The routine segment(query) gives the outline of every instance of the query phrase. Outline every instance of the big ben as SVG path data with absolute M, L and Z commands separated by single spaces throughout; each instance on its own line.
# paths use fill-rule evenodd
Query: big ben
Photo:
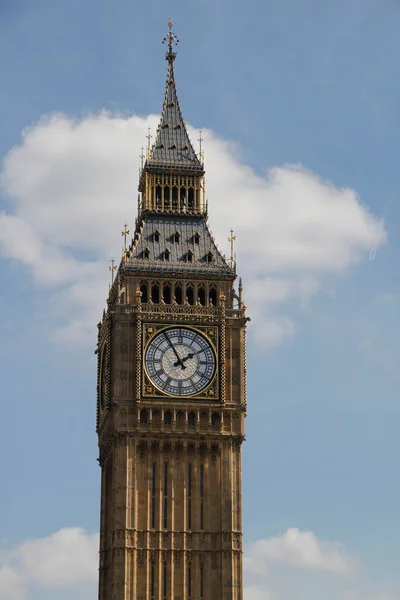
M 171 22 L 166 41 L 167 78 L 161 120 L 139 175 L 138 215 L 132 241 L 127 247 L 114 278 L 103 317 L 98 326 L 98 383 L 97 424 L 101 486 L 99 600 L 242 600 L 242 447 L 246 406 L 245 306 L 233 256 L 228 261 L 221 253 L 209 230 L 203 157 L 195 152 L 183 120 L 177 93 L 174 69 L 176 39 Z

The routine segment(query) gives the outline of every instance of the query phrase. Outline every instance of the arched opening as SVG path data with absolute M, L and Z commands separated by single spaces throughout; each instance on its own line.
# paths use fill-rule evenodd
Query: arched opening
M 147 424 L 148 422 L 148 410 L 145 408 L 140 411 L 140 423 L 143 424 Z
M 150 258 L 150 252 L 148 248 L 146 248 L 143 252 L 143 258 L 147 260 Z
M 169 262 L 170 260 L 170 253 L 168 249 L 166 249 L 163 254 L 163 257 L 164 261 Z
M 196 415 L 194 412 L 190 412 L 188 415 L 188 426 L 190 429 L 194 429 L 195 428 L 196 420 Z
M 170 208 L 170 189 L 167 185 L 165 188 L 164 186 L 164 208 L 167 210 L 171 209 Z
M 184 429 L 184 415 L 183 411 L 178 411 L 176 415 L 176 425 L 177 429 L 182 430 Z
M 156 189 L 156 207 L 157 209 L 161 208 L 161 186 L 157 186 Z
M 177 304 L 183 305 L 183 298 L 182 285 L 180 284 L 176 284 L 175 287 L 175 297 Z
M 192 285 L 188 285 L 186 288 L 186 297 L 189 304 L 192 305 L 194 304 L 194 292 L 193 287 Z
M 203 306 L 205 306 L 206 302 L 206 294 L 205 289 L 203 285 L 200 285 L 198 289 L 198 303 L 202 305 Z
M 210 289 L 209 297 L 210 303 L 211 305 L 216 306 L 217 304 L 217 290 L 215 286 L 211 286 Z
M 191 186 L 188 191 L 188 208 L 189 210 L 193 210 L 194 208 L 194 190 Z
M 125 292 L 122 292 L 120 295 L 119 299 L 119 303 L 121 304 L 125 304 Z
M 143 304 L 148 302 L 148 286 L 147 282 L 142 282 L 140 286 L 140 291 L 142 294 L 141 300 Z
M 153 412 L 153 416 L 152 420 L 154 429 L 160 429 L 161 423 L 161 414 L 159 410 L 154 410 Z
M 206 431 L 208 428 L 208 415 L 206 412 L 202 412 L 200 416 L 200 428 L 202 431 Z
M 172 412 L 168 410 L 164 412 L 164 425 L 169 426 L 171 426 L 172 422 Z
M 178 208 L 178 189 L 175 185 L 172 189 L 172 209 L 175 210 Z
M 181 186 L 180 193 L 180 207 L 182 211 L 185 207 L 186 203 L 186 188 L 182 187 Z
M 193 253 L 189 250 L 186 256 L 186 258 L 187 262 L 192 263 L 193 261 Z
M 171 287 L 169 283 L 164 283 L 163 288 L 163 299 L 166 304 L 171 304 Z
M 212 263 L 213 261 L 213 255 L 210 251 L 206 256 L 206 262 L 208 263 Z
M 219 432 L 221 421 L 220 415 L 217 413 L 213 413 L 212 416 L 211 425 L 212 423 L 212 429 Z
M 160 288 L 158 283 L 153 283 L 151 290 L 151 298 L 153 303 L 157 303 L 157 305 L 160 301 Z

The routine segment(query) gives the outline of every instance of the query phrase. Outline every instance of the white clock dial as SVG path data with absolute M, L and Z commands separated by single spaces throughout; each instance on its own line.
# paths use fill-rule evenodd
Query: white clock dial
M 216 368 L 216 359 L 214 350 L 208 340 L 196 330 L 184 327 L 173 327 L 163 329 L 152 338 L 145 351 L 145 368 L 148 376 L 156 388 L 169 395 L 181 397 L 197 394 L 207 387 L 211 382 L 214 376 Z

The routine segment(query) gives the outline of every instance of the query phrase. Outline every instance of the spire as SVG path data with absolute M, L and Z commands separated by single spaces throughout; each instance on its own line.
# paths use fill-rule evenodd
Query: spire
M 203 172 L 203 166 L 196 154 L 190 141 L 182 115 L 177 94 L 174 69 L 176 54 L 173 50 L 179 41 L 173 31 L 173 24 L 170 18 L 169 23 L 169 31 L 162 42 L 168 44 L 168 49 L 166 53 L 166 59 L 168 63 L 166 89 L 162 111 L 161 121 L 158 127 L 155 140 L 146 162 L 146 167 L 159 169 L 164 167 L 175 168 L 199 172 Z

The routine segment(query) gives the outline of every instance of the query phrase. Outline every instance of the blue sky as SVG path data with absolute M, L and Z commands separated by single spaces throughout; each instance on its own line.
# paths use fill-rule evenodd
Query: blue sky
M 198 129 L 204 130 L 211 226 L 224 253 L 230 251 L 227 239 L 231 225 L 237 234 L 238 264 L 249 314 L 247 441 L 244 448 L 244 527 L 247 544 L 246 600 L 320 599 L 323 588 L 325 600 L 398 600 L 400 596 L 398 521 L 400 485 L 397 475 L 399 450 L 400 325 L 398 136 L 400 87 L 398 76 L 400 9 L 392 0 L 338 0 L 334 3 L 308 0 L 169 2 L 104 1 L 4 0 L 0 4 L 0 151 L 2 158 L 0 202 L 1 362 L 2 382 L 0 532 L 0 598 L 96 598 L 95 556 L 99 509 L 99 481 L 95 429 L 96 328 L 107 293 L 109 259 L 120 252 L 122 223 L 135 224 L 138 155 L 149 124 L 154 129 L 162 104 L 166 66 L 162 41 L 171 14 L 180 41 L 176 66 L 180 103 L 195 143 Z M 87 565 L 71 565 L 64 579 L 47 559 L 58 553 L 63 573 L 65 552 L 88 556 Z M 42 570 L 26 558 L 28 552 L 39 557 Z

